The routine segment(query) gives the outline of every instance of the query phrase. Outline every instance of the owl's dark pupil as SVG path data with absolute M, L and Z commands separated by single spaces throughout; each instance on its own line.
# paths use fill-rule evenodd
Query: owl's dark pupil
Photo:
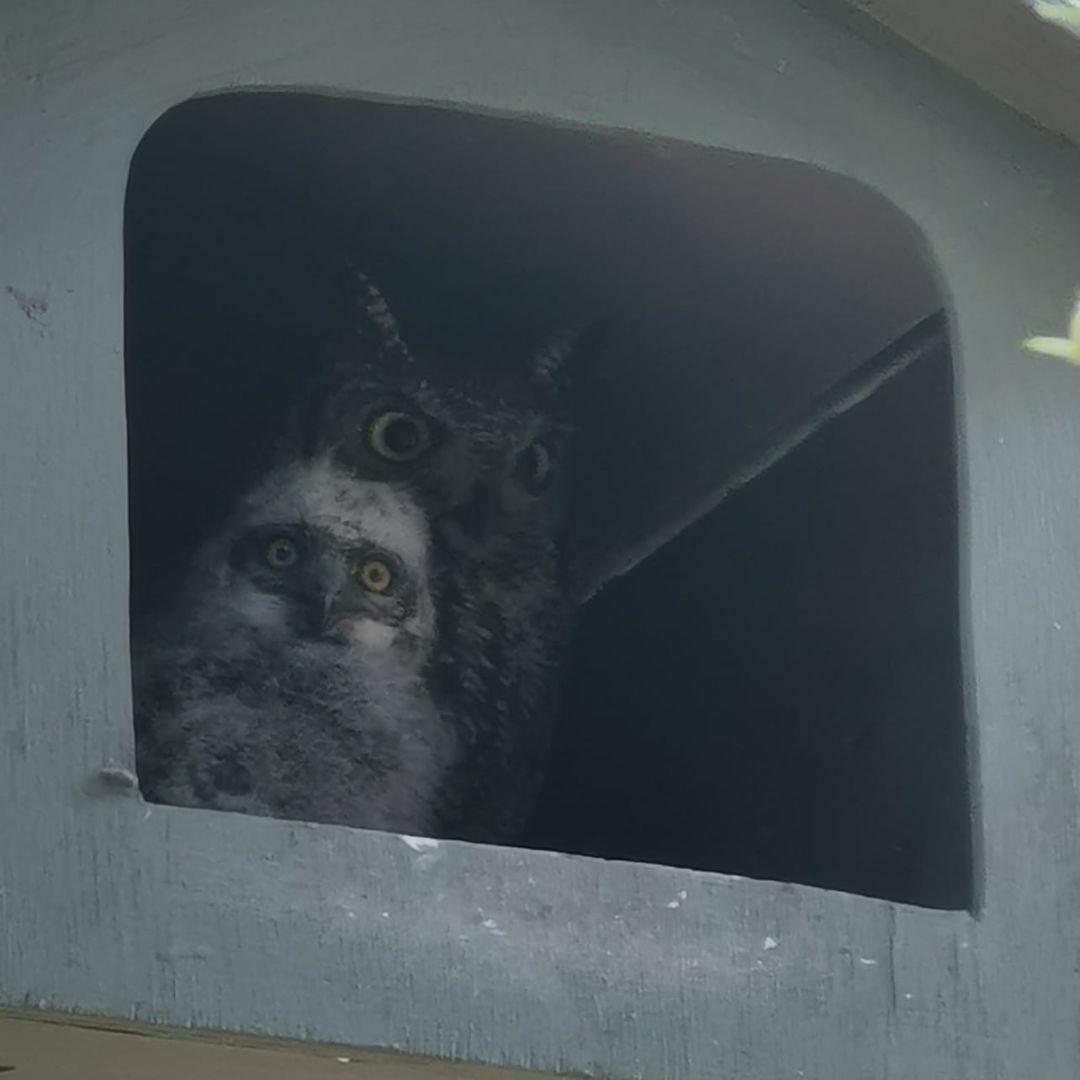
M 416 450 L 420 444 L 421 436 L 419 426 L 414 421 L 405 417 L 391 421 L 386 427 L 383 434 L 384 441 L 389 450 L 396 454 L 407 455 Z
M 271 565 L 277 568 L 283 568 L 291 565 L 296 559 L 296 550 L 291 541 L 283 539 L 272 541 L 267 550 L 267 559 Z

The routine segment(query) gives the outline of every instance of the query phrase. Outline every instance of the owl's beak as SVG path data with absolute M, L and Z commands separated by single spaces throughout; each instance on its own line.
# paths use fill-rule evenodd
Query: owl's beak
M 315 639 L 326 637 L 335 622 L 335 601 L 336 591 L 321 584 L 307 591 L 303 598 L 301 610 L 303 624 L 301 631 L 305 636 Z
M 486 532 L 494 505 L 496 495 L 492 485 L 479 480 L 474 486 L 470 498 L 461 505 L 450 512 L 466 534 L 475 537 L 480 537 Z

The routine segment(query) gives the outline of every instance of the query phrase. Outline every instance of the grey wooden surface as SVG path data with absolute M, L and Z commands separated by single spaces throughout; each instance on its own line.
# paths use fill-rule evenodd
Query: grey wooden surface
M 1075 107 L 1080 91 L 1080 38 L 1074 30 L 1039 18 L 1033 10 L 1036 0 L 870 0 L 837 0 L 837 7 L 857 7 L 987 91 L 1039 122 L 1045 128 L 1080 142 L 1080 111 Z M 1059 6 L 1068 6 L 1072 0 L 1047 0 Z
M 0 575 L 0 1003 L 613 1077 L 998 1080 L 1075 1078 L 1080 1051 L 1078 782 L 1080 666 L 1080 513 L 1075 502 L 1080 384 L 1077 372 L 1023 356 L 1017 344 L 1029 332 L 1058 332 L 1080 273 L 1080 154 L 864 21 L 779 0 L 576 0 L 397 0 L 274 2 L 19 0 L 4 7 L 0 40 L 0 359 L 0 488 L 4 505 Z M 976 737 L 983 886 L 979 914 L 923 910 L 796 886 L 538 853 L 472 847 L 144 805 L 129 789 L 94 779 L 101 768 L 133 765 L 127 654 L 121 230 L 125 169 L 142 132 L 166 107 L 189 96 L 237 86 L 284 86 L 447 103 L 648 132 L 800 160 L 847 173 L 881 190 L 925 230 L 948 291 L 959 360 L 966 660 Z

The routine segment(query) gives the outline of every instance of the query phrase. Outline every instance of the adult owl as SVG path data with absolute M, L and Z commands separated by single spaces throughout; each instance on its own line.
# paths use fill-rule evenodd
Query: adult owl
M 226 523 L 196 551 L 168 607 L 134 627 L 132 638 L 138 771 L 143 792 L 152 801 L 440 836 L 462 819 L 458 774 L 467 748 L 460 732 L 444 720 L 428 689 L 429 670 L 436 642 L 428 522 L 406 490 L 356 478 L 324 455 L 280 462 L 239 499 Z
M 512 840 L 525 825 L 541 781 L 559 702 L 560 674 L 572 629 L 576 597 L 569 509 L 574 421 L 574 368 L 582 343 L 570 333 L 555 333 L 533 352 L 482 362 L 473 357 L 417 354 L 408 346 L 384 296 L 366 276 L 360 275 L 354 334 L 338 346 L 327 378 L 319 384 L 299 437 L 308 454 L 327 451 L 353 475 L 409 491 L 431 524 L 436 633 L 431 679 L 432 698 L 468 743 L 468 769 L 461 777 L 462 816 L 454 835 L 477 840 Z

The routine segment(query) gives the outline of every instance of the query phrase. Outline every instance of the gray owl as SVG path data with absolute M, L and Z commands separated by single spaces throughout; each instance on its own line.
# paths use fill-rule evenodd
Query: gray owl
M 382 294 L 361 274 L 355 336 L 339 346 L 327 379 L 317 389 L 299 440 L 309 454 L 327 451 L 354 475 L 407 489 L 431 523 L 437 637 L 430 676 L 432 699 L 467 748 L 456 788 L 462 816 L 452 835 L 479 840 L 512 840 L 525 824 L 541 781 L 559 702 L 560 678 L 576 607 L 568 508 L 574 408 L 572 355 L 579 350 L 572 334 L 556 334 L 533 353 L 482 365 L 473 358 L 417 355 L 407 346 Z
M 169 606 L 133 629 L 133 654 L 138 770 L 143 791 L 152 801 L 433 835 L 442 834 L 462 819 L 458 777 L 467 748 L 458 730 L 444 721 L 427 687 L 437 638 L 427 518 L 404 489 L 356 478 L 324 455 L 276 465 L 239 501 L 223 527 L 197 550 Z

